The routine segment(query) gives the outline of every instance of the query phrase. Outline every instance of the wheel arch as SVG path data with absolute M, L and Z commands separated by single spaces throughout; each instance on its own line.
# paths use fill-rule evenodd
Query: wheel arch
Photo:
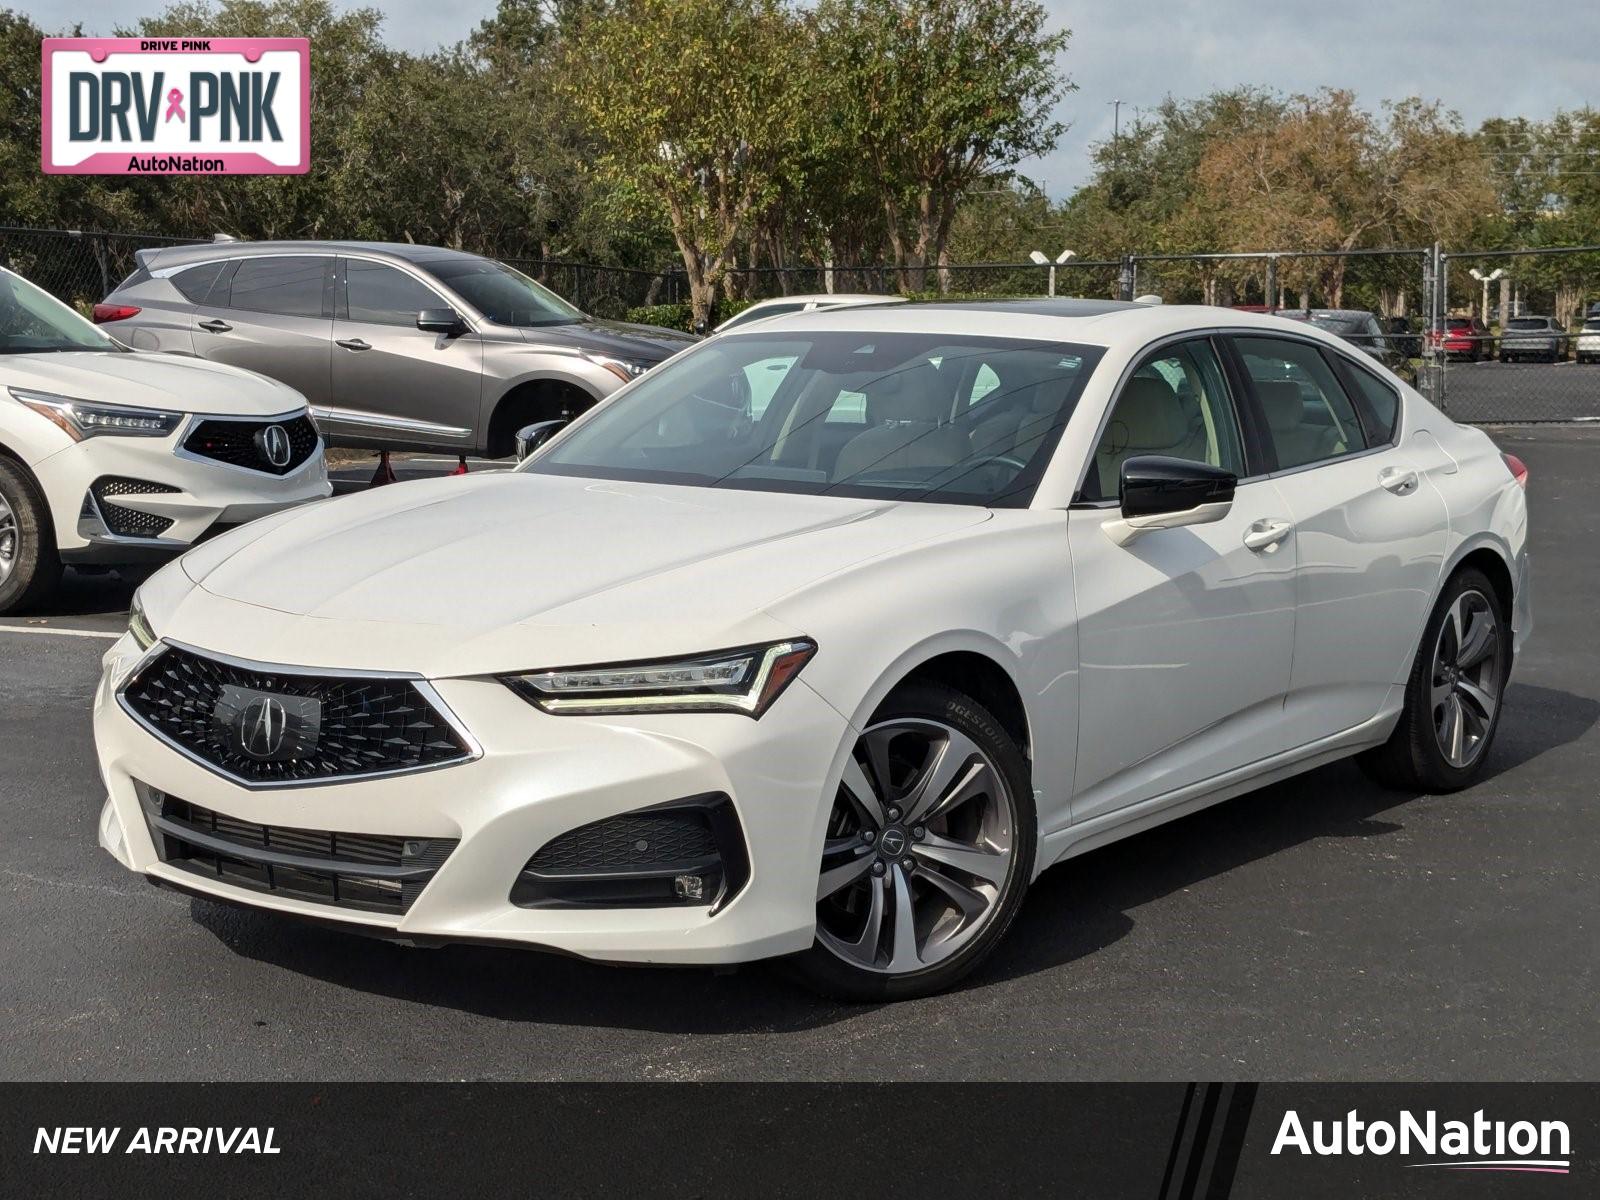
M 976 633 L 945 635 L 920 644 L 899 657 L 884 672 L 859 705 L 851 724 L 863 728 L 892 692 L 913 683 L 936 682 L 967 695 L 987 709 L 1014 740 L 1025 757 L 1031 761 L 1033 744 L 1029 711 L 1007 650 L 1003 645 Z
M 567 376 L 550 374 L 522 377 L 510 383 L 491 401 L 484 427 L 484 448 L 490 457 L 502 457 L 514 452 L 514 436 L 517 429 L 532 422 L 577 415 L 591 407 L 602 398 L 582 382 Z

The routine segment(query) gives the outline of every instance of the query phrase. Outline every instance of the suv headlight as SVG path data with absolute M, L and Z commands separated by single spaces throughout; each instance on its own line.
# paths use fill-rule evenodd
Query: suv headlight
M 732 712 L 758 718 L 779 696 L 817 649 L 810 640 L 797 639 L 773 644 L 718 652 L 690 658 L 548 670 L 502 677 L 512 689 L 546 713 L 570 715 L 673 712 L 677 711 Z
M 185 414 L 179 412 L 128 407 L 90 402 L 60 395 L 12 387 L 7 389 L 12 398 L 54 423 L 75 441 L 102 435 L 166 438 L 179 426 Z
M 625 382 L 638 378 L 651 368 L 654 364 L 637 362 L 599 354 L 585 353 L 585 358 L 609 371 Z
M 141 651 L 149 649 L 158 639 L 146 615 L 140 595 L 136 591 L 130 603 L 128 631 Z

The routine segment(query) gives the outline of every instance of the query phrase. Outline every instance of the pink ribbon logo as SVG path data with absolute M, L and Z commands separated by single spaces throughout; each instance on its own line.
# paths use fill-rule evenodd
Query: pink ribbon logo
M 175 117 L 181 121 L 186 120 L 186 116 L 182 106 L 183 94 L 181 90 L 175 87 L 168 94 L 169 105 L 165 115 L 164 121 L 169 122 Z

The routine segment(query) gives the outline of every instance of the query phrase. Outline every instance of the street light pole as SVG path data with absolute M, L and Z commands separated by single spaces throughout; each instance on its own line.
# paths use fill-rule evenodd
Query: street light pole
M 1501 279 L 1506 273 L 1505 268 L 1498 268 L 1490 274 L 1481 273 L 1477 268 L 1473 268 L 1468 271 L 1473 278 L 1481 282 L 1483 291 L 1481 312 L 1484 323 L 1488 325 L 1490 285 L 1492 281 Z
M 1038 250 L 1031 251 L 1029 256 L 1031 261 L 1039 265 L 1048 266 L 1048 296 L 1052 298 L 1056 295 L 1056 267 L 1065 263 L 1076 256 L 1075 251 L 1069 249 L 1064 251 L 1053 260 L 1049 259 L 1045 254 Z

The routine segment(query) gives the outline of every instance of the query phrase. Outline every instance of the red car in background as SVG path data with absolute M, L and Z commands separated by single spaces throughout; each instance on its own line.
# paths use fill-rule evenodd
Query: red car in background
M 1448 317 L 1445 330 L 1430 330 L 1427 335 L 1427 342 L 1430 352 L 1436 355 L 1441 351 L 1447 358 L 1463 358 L 1474 362 L 1493 359 L 1493 343 L 1489 328 L 1479 318 Z

